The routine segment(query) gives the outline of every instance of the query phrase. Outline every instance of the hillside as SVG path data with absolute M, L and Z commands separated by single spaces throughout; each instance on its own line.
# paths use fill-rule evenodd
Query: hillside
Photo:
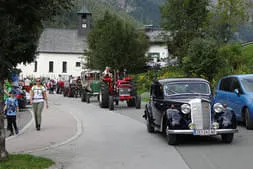
M 160 25 L 160 10 L 159 8 L 166 0 L 122 0 L 101 0 L 108 4 L 114 7 L 114 8 L 118 8 L 122 10 L 132 16 L 136 19 L 144 24 L 152 24 L 157 26 Z
M 78 23 L 77 18 L 77 12 L 81 9 L 83 2 L 85 5 L 92 14 L 93 16 L 93 23 L 95 23 L 99 18 L 103 17 L 105 11 L 107 10 L 121 17 L 122 19 L 132 23 L 138 27 L 142 26 L 145 24 L 152 24 L 158 27 L 161 19 L 160 16 L 160 11 L 159 7 L 168 0 L 74 0 L 75 4 L 70 12 L 66 12 L 56 17 L 53 22 L 49 22 L 45 23 L 46 27 L 69 28 L 76 28 Z M 234 41 L 244 42 L 253 40 L 253 24 L 248 24 L 246 25 L 242 25 L 238 28 L 237 32 L 234 37 Z M 253 8 L 249 12 L 249 13 L 253 19 Z
M 167 0 L 144 0 L 146 1 L 140 0 L 75 0 L 75 3 L 73 7 L 70 12 L 66 12 L 56 17 L 55 17 L 54 21 L 48 22 L 44 24 L 48 27 L 69 28 L 75 28 L 77 25 L 77 20 L 76 13 L 80 10 L 83 3 L 85 3 L 85 5 L 92 14 L 93 16 L 93 20 L 95 21 L 102 17 L 103 17 L 105 11 L 108 10 L 113 13 L 119 16 L 124 20 L 126 20 L 136 25 L 151 24 L 159 26 L 160 20 L 160 13 L 159 6 Z

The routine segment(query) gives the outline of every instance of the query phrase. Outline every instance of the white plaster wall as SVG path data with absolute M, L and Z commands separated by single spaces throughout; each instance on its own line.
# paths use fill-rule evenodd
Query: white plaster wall
M 21 64 L 16 67 L 22 70 L 22 71 L 20 75 L 21 79 L 22 77 L 24 78 L 28 76 L 35 77 L 43 76 L 44 77 L 57 78 L 59 74 L 64 75 L 80 76 L 81 70 L 82 72 L 83 55 L 81 54 L 62 54 L 44 53 L 40 53 L 37 57 L 36 59 L 37 63 L 37 72 L 34 72 L 34 62 L 28 65 L 25 65 Z M 62 70 L 62 64 L 65 60 L 67 63 L 67 73 L 63 73 Z M 53 73 L 49 72 L 49 64 L 50 60 L 54 62 L 53 67 Z M 76 62 L 81 62 L 81 66 L 80 67 L 76 67 Z
M 166 45 L 155 45 L 154 44 L 150 45 L 150 46 L 147 53 L 160 53 L 160 58 L 168 58 L 169 56 L 168 49 Z

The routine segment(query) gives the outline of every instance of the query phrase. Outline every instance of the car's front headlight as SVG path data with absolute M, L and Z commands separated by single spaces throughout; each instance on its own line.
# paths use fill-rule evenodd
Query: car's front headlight
M 213 107 L 213 108 L 216 113 L 219 113 L 223 112 L 225 108 L 224 107 L 221 103 L 215 103 Z
M 187 114 L 189 114 L 191 112 L 191 108 L 189 104 L 183 104 L 182 106 L 181 104 L 181 109 L 182 113 Z

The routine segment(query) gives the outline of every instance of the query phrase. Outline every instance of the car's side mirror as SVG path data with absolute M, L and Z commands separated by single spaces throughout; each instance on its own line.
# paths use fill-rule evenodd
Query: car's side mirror
M 235 89 L 234 92 L 238 95 L 240 95 L 240 93 L 238 89 Z

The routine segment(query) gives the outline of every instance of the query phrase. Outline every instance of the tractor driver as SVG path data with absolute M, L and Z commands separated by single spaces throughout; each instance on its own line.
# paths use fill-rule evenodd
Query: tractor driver
M 106 66 L 106 67 L 103 73 L 103 77 L 112 77 L 112 73 L 110 71 L 110 67 Z

